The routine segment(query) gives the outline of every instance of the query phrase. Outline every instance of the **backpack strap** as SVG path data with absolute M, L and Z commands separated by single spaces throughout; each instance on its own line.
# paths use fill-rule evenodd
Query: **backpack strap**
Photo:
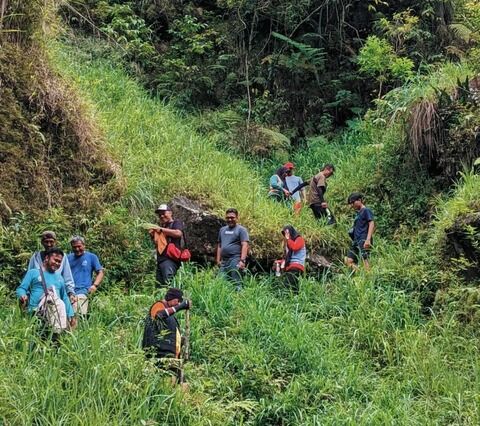
M 180 245 L 182 249 L 188 245 L 186 239 L 185 233 L 183 229 L 181 231 L 182 233 Z M 174 221 L 173 221 L 169 223 L 167 227 L 168 229 L 172 229 L 172 228 Z M 171 243 L 172 241 L 172 237 L 167 237 L 167 244 Z

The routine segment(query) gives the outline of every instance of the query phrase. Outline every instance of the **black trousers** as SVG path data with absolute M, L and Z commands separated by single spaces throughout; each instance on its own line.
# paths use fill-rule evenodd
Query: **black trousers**
M 298 282 L 300 277 L 303 273 L 302 271 L 293 269 L 284 273 L 284 283 L 286 288 L 291 289 L 294 293 L 298 293 L 299 289 L 299 285 Z
M 327 224 L 332 225 L 336 223 L 336 219 L 328 208 L 324 208 L 319 204 L 311 204 L 310 207 L 311 208 L 315 218 L 318 219 L 326 218 L 327 220 Z
M 157 287 L 166 287 L 175 276 L 180 266 L 180 264 L 170 259 L 162 259 L 161 261 L 157 261 L 157 268 L 156 273 Z

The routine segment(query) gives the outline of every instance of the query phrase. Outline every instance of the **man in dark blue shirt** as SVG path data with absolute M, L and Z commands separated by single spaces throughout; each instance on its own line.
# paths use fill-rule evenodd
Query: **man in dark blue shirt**
M 349 234 L 352 240 L 352 244 L 345 260 L 346 265 L 357 271 L 359 260 L 361 258 L 367 271 L 370 267 L 368 260 L 371 247 L 373 243 L 373 234 L 375 225 L 372 211 L 363 204 L 363 194 L 355 192 L 348 197 L 348 203 L 357 213 L 354 222 L 353 227 L 350 229 Z

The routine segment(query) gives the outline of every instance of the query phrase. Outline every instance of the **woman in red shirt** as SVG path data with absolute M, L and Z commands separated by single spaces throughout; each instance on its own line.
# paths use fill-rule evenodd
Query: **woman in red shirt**
M 284 237 L 285 265 L 285 285 L 289 288 L 298 293 L 298 283 L 299 277 L 303 274 L 305 269 L 306 249 L 305 242 L 302 236 L 297 232 L 293 226 L 287 225 L 281 230 Z

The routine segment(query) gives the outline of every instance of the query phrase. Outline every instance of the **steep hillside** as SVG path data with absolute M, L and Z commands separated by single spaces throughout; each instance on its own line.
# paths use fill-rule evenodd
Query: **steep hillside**
M 205 122 L 223 111 L 188 116 L 150 94 L 129 74 L 117 51 L 101 41 L 70 34 L 55 38 L 44 34 L 46 15 L 55 13 L 57 3 L 33 0 L 2 2 L 7 22 L 0 17 L 0 96 L 0 110 L 1 176 L 0 202 L 5 213 L 0 228 L 0 420 L 1 424 L 138 425 L 290 425 L 479 424 L 480 370 L 478 264 L 480 175 L 475 174 L 479 120 L 475 61 L 446 62 L 424 70 L 406 84 L 384 95 L 363 119 L 350 121 L 346 132 L 309 138 L 303 147 L 290 153 L 300 173 L 309 176 L 328 160 L 337 164 L 337 172 L 330 182 L 328 196 L 340 222 L 333 228 L 314 221 L 306 208 L 300 217 L 266 199 L 266 179 L 277 165 L 267 159 L 243 158 L 224 148 L 219 127 Z M 154 288 L 152 245 L 140 223 L 153 220 L 153 206 L 176 195 L 186 195 L 220 216 L 226 207 L 238 207 L 242 221 L 251 231 L 254 256 L 274 257 L 281 251 L 279 228 L 290 221 L 307 237 L 308 248 L 330 254 L 335 266 L 318 277 L 302 277 L 298 295 L 286 290 L 280 282 L 267 274 L 246 277 L 243 292 L 237 292 L 212 269 L 189 264 L 180 270 L 177 282 L 194 302 L 191 314 L 191 359 L 186 368 L 189 392 L 171 387 L 168 375 L 156 369 L 139 348 L 146 309 L 160 294 Z M 88 248 L 100 255 L 108 277 L 90 302 L 90 315 L 56 347 L 38 337 L 38 322 L 20 310 L 12 292 L 24 272 L 25 262 L 38 243 L 38 234 L 47 227 L 57 231 L 64 249 L 71 234 L 86 234 Z M 339 262 L 349 243 L 347 233 L 353 214 L 344 199 L 353 190 L 364 191 L 377 216 L 378 227 L 370 270 L 353 274 Z M 114 9 L 122 18 L 131 5 L 105 1 L 102 7 Z M 252 3 L 229 2 L 224 7 L 241 12 Z M 408 2 L 421 9 L 440 2 Z M 390 7 L 372 1 L 371 7 Z

